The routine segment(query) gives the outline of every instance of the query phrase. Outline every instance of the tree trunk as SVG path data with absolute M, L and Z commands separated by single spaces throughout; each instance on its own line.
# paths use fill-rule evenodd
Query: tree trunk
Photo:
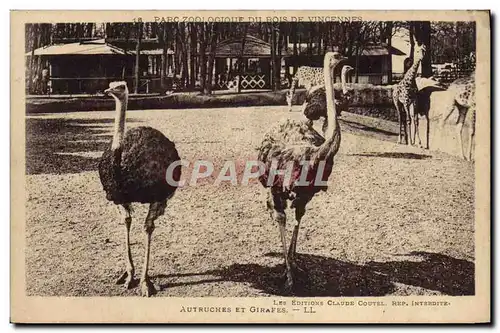
M 314 27 L 311 21 L 310 23 L 309 21 L 308 26 L 308 44 L 307 49 L 308 47 L 308 52 L 307 52 L 309 57 L 313 56 L 312 55 L 312 50 L 313 36 L 314 34 L 313 29 Z
M 37 47 L 36 43 L 37 33 L 37 24 L 33 24 L 31 28 L 30 36 L 31 42 L 31 53 L 29 69 L 29 75 L 28 90 L 30 93 L 34 93 L 36 84 L 35 84 L 34 80 L 35 76 L 35 72 L 34 68 L 35 58 L 34 52 Z
M 218 31 L 218 23 L 213 23 L 211 35 L 210 46 L 210 48 L 208 60 L 208 72 L 206 88 L 206 94 L 211 94 L 213 89 L 213 75 L 215 59 L 215 54 L 217 45 Z
M 424 21 L 420 22 L 416 22 L 415 27 L 415 36 L 420 45 L 425 45 L 426 49 L 424 56 L 421 62 L 422 74 L 423 77 L 428 77 L 432 76 L 431 56 L 431 45 L 430 41 L 431 37 L 431 27 L 429 21 Z
M 355 69 L 356 67 L 355 74 L 355 83 L 360 83 L 358 82 L 359 76 L 359 72 L 358 68 L 359 68 L 360 53 L 359 45 L 356 49 L 356 56 L 355 60 L 356 62 Z
M 189 85 L 189 59 L 188 44 L 184 41 L 186 41 L 186 34 L 187 28 L 185 24 L 181 23 L 180 35 L 180 39 L 182 47 L 181 72 L 181 83 L 183 87 L 188 87 Z
M 409 56 L 413 61 L 414 57 L 415 40 L 414 33 L 414 23 L 413 21 L 409 23 L 409 30 L 410 48 L 410 52 Z
M 271 57 L 272 77 L 272 87 L 273 91 L 277 91 L 279 86 L 276 77 L 277 79 L 277 68 L 276 63 L 277 65 L 276 58 L 277 58 L 276 53 L 276 33 L 275 29 L 274 24 L 271 23 L 270 27 L 271 29 Z
M 137 33 L 136 54 L 135 68 L 134 91 L 136 95 L 138 92 L 140 81 L 140 51 L 141 47 L 142 31 L 142 22 L 138 22 L 140 23 L 137 23 Z
M 190 38 L 190 43 L 187 53 L 188 51 L 189 73 L 189 78 L 188 87 L 192 89 L 195 87 L 196 76 L 195 59 L 196 48 L 197 44 L 196 35 L 196 27 L 193 22 L 188 25 Z
M 162 90 L 165 91 L 166 87 L 166 82 L 165 82 L 167 66 L 167 47 L 168 49 L 167 40 L 167 35 L 166 22 L 162 22 L 161 45 L 162 45 L 161 66 L 160 79 Z
M 238 81 L 237 92 L 240 93 L 241 91 L 241 78 L 243 67 L 243 59 L 246 41 L 246 37 L 248 30 L 248 24 L 245 24 L 242 36 L 241 47 L 240 54 L 238 58 L 238 65 L 237 69 Z
M 280 27 L 277 32 L 278 33 L 277 44 L 277 57 L 276 62 L 277 62 L 276 66 L 277 68 L 276 77 L 277 83 L 276 90 L 280 90 L 281 88 L 281 68 L 282 52 L 284 37 L 284 29 L 282 29 L 280 24 Z
M 385 35 L 387 46 L 389 51 L 388 62 L 388 84 L 392 84 L 392 37 L 393 23 L 394 22 L 390 21 L 386 23 L 385 31 Z
M 317 36 L 317 54 L 318 56 L 321 55 L 322 47 L 322 23 L 318 23 Z
M 205 93 L 206 84 L 207 80 L 207 57 L 206 53 L 207 43 L 207 35 L 206 31 L 209 31 L 208 23 L 200 23 L 200 29 L 199 34 L 200 38 L 199 40 L 200 46 L 199 50 L 200 56 L 199 55 L 200 63 L 200 87 L 202 92 Z
M 292 29 L 291 33 L 293 40 L 293 74 L 295 75 L 296 71 L 297 73 L 298 66 L 297 62 L 298 58 L 298 51 L 297 44 L 298 40 L 297 31 L 297 24 L 293 23 L 292 24 Z

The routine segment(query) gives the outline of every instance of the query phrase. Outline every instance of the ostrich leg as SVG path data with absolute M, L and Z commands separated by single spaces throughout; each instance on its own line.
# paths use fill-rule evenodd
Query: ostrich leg
M 125 244 L 126 256 L 126 270 L 120 277 L 117 281 L 117 284 L 123 284 L 128 290 L 132 287 L 131 285 L 133 281 L 134 275 L 135 272 L 131 254 L 129 232 L 130 234 L 131 220 L 132 222 L 130 211 L 131 213 L 130 204 L 117 205 L 119 211 L 121 220 L 125 224 L 126 230 L 125 238 L 126 242 Z
M 297 81 L 294 76 L 294 78 L 292 80 L 290 88 L 287 95 L 287 101 L 289 109 L 289 112 L 292 112 L 292 105 L 293 97 L 295 90 L 296 84 L 297 86 Z
M 286 268 L 286 282 L 285 287 L 289 292 L 293 287 L 293 277 L 292 270 L 289 258 L 287 253 L 286 230 L 285 200 L 282 193 L 275 191 L 271 190 L 272 199 L 268 201 L 268 206 L 273 209 L 272 215 L 274 220 L 276 221 L 279 227 L 280 235 L 282 246 L 282 250 Z
M 146 235 L 145 240 L 145 255 L 143 269 L 141 279 L 141 290 L 142 296 L 148 297 L 155 293 L 156 290 L 149 278 L 148 273 L 150 253 L 150 249 L 151 237 L 155 227 L 154 221 L 160 216 L 163 215 L 166 207 L 166 201 L 164 202 L 156 202 L 151 204 L 149 210 L 147 217 L 145 222 L 144 229 Z
M 288 254 L 289 259 L 294 267 L 294 268 L 298 268 L 295 264 L 296 246 L 300 224 L 301 220 L 304 215 L 306 211 L 306 206 L 307 202 L 311 199 L 309 199 L 304 201 L 299 201 L 296 205 L 295 210 L 295 214 L 296 224 L 295 224 L 291 240 L 289 249 Z

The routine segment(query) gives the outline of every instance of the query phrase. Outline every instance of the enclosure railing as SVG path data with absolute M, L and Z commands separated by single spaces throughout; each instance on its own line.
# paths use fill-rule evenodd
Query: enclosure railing
M 68 77 L 50 77 L 46 88 L 43 87 L 43 82 L 34 83 L 34 91 L 29 92 L 36 95 L 70 95 L 85 94 L 96 95 L 100 94 L 109 87 L 109 82 L 123 80 L 127 82 L 130 91 L 134 92 L 134 76 L 118 77 L 80 77 L 76 78 Z M 141 77 L 139 83 L 138 92 L 147 94 L 157 92 L 162 92 L 161 78 L 156 76 L 150 76 L 148 77 Z M 166 86 L 171 85 L 172 78 L 166 77 Z

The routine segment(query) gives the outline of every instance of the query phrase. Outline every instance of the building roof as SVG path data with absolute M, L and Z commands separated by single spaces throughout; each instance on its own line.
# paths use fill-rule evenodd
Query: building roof
M 108 43 L 107 44 L 103 38 L 99 40 L 85 41 L 73 43 L 63 44 L 56 44 L 39 48 L 34 50 L 34 55 L 40 56 L 59 55 L 98 55 L 121 54 L 126 54 L 123 50 Z M 32 52 L 27 52 L 26 54 L 27 56 L 32 55 Z
M 116 54 L 123 55 L 127 54 L 131 55 L 135 55 L 135 48 L 129 48 L 126 52 L 123 43 L 116 45 L 115 43 L 107 42 L 103 39 L 95 40 L 67 43 L 55 44 L 39 48 L 34 51 L 34 55 L 39 56 L 71 55 L 107 55 Z M 146 48 L 141 48 L 140 53 L 146 55 L 161 55 L 164 51 L 156 45 L 145 43 Z M 174 54 L 173 50 L 168 49 L 166 54 Z M 28 56 L 32 55 L 32 51 L 25 54 Z
M 250 35 L 246 35 L 245 40 L 245 44 L 244 48 L 243 57 L 271 57 L 271 44 L 260 39 Z M 219 42 L 216 47 L 216 57 L 239 57 L 241 54 L 242 41 L 241 38 L 232 38 Z M 284 51 L 283 54 L 284 56 L 286 51 Z
M 386 45 L 368 45 L 364 47 L 364 48 L 361 54 L 363 56 L 382 56 L 391 54 L 394 55 L 405 55 L 405 53 L 398 49 L 392 46 L 390 48 Z M 308 55 L 309 52 L 307 47 L 303 47 L 297 55 Z M 311 49 L 311 55 L 318 55 L 317 44 L 314 44 Z M 293 48 L 289 45 L 287 53 L 291 56 L 293 53 Z M 322 49 L 320 54 L 323 55 Z
M 405 53 L 398 49 L 392 46 L 380 45 L 370 45 L 365 47 L 362 53 L 363 56 L 379 56 L 392 54 L 393 55 L 405 55 Z

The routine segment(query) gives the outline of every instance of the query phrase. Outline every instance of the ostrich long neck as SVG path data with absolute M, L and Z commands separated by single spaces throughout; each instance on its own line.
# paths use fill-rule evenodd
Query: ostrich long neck
M 332 80 L 333 73 L 335 68 L 338 63 L 331 67 L 330 66 L 330 61 L 325 57 L 324 69 L 325 89 L 327 112 L 327 128 L 325 134 L 325 141 L 319 148 L 316 154 L 316 160 L 324 160 L 332 157 L 337 153 L 340 142 L 340 130 L 337 118 L 334 91 Z
M 347 83 L 347 73 L 348 71 L 346 67 L 345 66 L 342 70 L 341 77 L 341 82 L 343 94 L 344 96 L 348 94 Z
M 124 135 L 125 127 L 126 112 L 127 108 L 128 100 L 128 96 L 126 95 L 122 100 L 115 97 L 116 107 L 116 111 L 114 127 L 114 133 L 111 147 L 113 150 L 119 148 L 122 144 Z

